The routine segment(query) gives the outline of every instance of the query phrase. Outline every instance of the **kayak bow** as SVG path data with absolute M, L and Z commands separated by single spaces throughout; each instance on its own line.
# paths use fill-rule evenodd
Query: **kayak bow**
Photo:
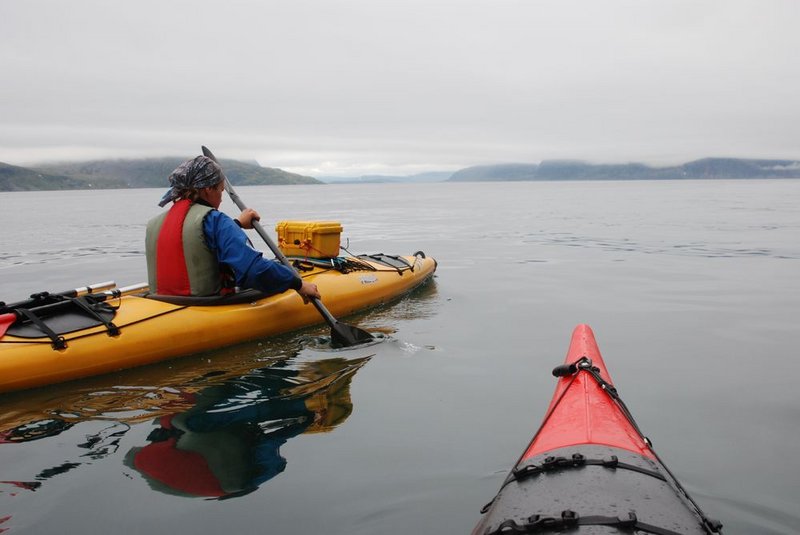
M 618 395 L 598 349 L 592 330 L 588 325 L 578 325 L 574 331 L 565 363 L 552 371 L 559 381 L 541 426 L 492 501 L 483 510 L 484 515 L 474 530 L 473 535 L 548 533 L 563 531 L 598 534 L 640 532 L 661 535 L 721 533 L 722 524 L 708 518 L 659 458 Z

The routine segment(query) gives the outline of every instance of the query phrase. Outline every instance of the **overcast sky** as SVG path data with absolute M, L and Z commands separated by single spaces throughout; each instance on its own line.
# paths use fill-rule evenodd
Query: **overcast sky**
M 41 161 L 173 155 L 191 157 L 206 143 L 220 157 L 258 160 L 261 164 L 313 175 L 407 174 L 502 162 L 536 162 L 557 157 L 603 162 L 640 161 L 666 165 L 705 156 L 800 158 L 800 0 L 743 0 L 700 1 L 440 0 L 136 0 L 0 0 L 0 162 L 23 165 Z

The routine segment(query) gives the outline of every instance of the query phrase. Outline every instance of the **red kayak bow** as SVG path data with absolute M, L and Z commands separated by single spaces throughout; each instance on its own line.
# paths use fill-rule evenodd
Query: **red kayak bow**
M 578 325 L 574 331 L 565 362 L 552 371 L 559 381 L 541 426 L 495 497 L 482 511 L 483 515 L 472 535 L 504 535 L 563 532 L 586 534 L 632 533 L 709 535 L 721 533 L 722 524 L 708 518 L 655 453 L 648 439 L 644 437 L 614 386 L 589 325 Z
M 593 332 L 588 325 L 579 325 L 574 330 L 564 366 L 555 370 L 569 373 L 572 366 L 579 367 L 583 362 L 584 368 L 596 367 L 595 373 L 602 379 L 602 383 L 589 373 L 571 373 L 560 378 L 543 423 L 524 455 L 523 460 L 555 448 L 583 444 L 597 444 L 624 449 L 648 457 L 655 456 L 631 420 L 622 412 L 619 406 L 607 392 L 613 385 L 595 340 Z

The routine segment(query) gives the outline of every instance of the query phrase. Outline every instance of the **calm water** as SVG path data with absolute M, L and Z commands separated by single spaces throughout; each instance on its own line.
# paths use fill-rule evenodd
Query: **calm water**
M 411 253 L 420 249 L 440 260 L 435 281 L 396 304 L 349 319 L 352 324 L 392 332 L 391 340 L 366 349 L 330 352 L 315 342 L 316 329 L 102 377 L 0 397 L 0 432 L 18 441 L 0 445 L 0 533 L 188 533 L 467 534 L 538 425 L 555 386 L 549 371 L 563 360 L 574 325 L 590 323 L 621 394 L 665 461 L 710 515 L 724 520 L 727 534 L 800 533 L 800 400 L 797 347 L 800 304 L 800 181 L 617 182 L 241 187 L 240 196 L 261 212 L 266 228 L 281 219 L 341 220 L 351 252 Z M 144 281 L 143 223 L 156 212 L 161 190 L 0 193 L 0 300 L 12 301 L 39 290 L 58 290 L 110 279 L 123 286 Z M 191 418 L 206 431 L 180 436 L 197 456 L 176 456 L 172 428 Z M 220 480 L 188 483 L 181 469 L 203 471 L 198 458 L 225 473 Z M 228 499 L 190 498 L 190 494 L 226 494 Z M 171 484 L 160 484 L 147 474 L 157 473 Z

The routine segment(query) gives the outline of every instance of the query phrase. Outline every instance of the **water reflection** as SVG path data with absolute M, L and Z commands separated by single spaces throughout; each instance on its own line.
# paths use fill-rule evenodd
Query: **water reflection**
M 146 444 L 132 448 L 126 454 L 123 462 L 143 475 L 152 489 L 173 494 L 221 499 L 249 493 L 284 470 L 287 462 L 280 454 L 280 448 L 288 440 L 303 433 L 329 432 L 344 421 L 353 410 L 349 386 L 355 374 L 373 355 L 304 360 L 298 351 L 288 355 L 270 358 L 269 365 L 231 375 L 231 370 L 212 370 L 188 380 L 179 366 L 174 366 L 184 380 L 177 383 L 146 386 L 140 385 L 71 390 L 66 384 L 54 390 L 51 409 L 34 413 L 26 411 L 24 397 L 18 396 L 19 404 L 9 403 L 7 412 L 0 421 L 0 444 L 23 444 L 62 435 L 75 434 L 79 423 L 83 434 L 77 445 L 78 453 L 40 470 L 29 480 L 1 480 L 0 484 L 18 490 L 36 491 L 49 479 L 75 470 L 85 464 L 111 457 L 119 451 L 121 441 L 132 426 L 153 422 Z
M 126 422 L 97 422 L 99 429 L 95 432 L 85 435 L 85 441 L 76 445 L 79 449 L 87 451 L 79 455 L 77 460 L 65 461 L 40 470 L 32 480 L 2 480 L 0 484 L 6 485 L 19 489 L 35 491 L 41 487 L 44 481 L 56 476 L 64 474 L 92 461 L 102 459 L 118 451 L 120 440 L 131 427 Z M 0 444 L 10 444 L 28 442 L 58 435 L 72 428 L 76 423 L 57 417 L 37 420 L 11 427 L 0 431 Z
M 351 360 L 338 358 L 306 363 L 299 367 L 275 366 L 259 370 L 246 376 L 204 389 L 191 397 L 194 405 L 187 411 L 161 416 L 147 438 L 149 445 L 132 449 L 126 456 L 126 463 L 144 475 L 153 489 L 172 494 L 218 498 L 236 497 L 251 492 L 286 469 L 286 460 L 280 454 L 280 447 L 293 437 L 305 433 L 330 431 L 345 420 L 352 411 L 349 387 L 353 375 L 370 357 Z
M 364 328 L 372 332 L 391 334 L 395 332 L 397 326 L 405 322 L 425 320 L 432 318 L 438 313 L 442 305 L 436 282 L 436 275 L 397 300 L 393 300 L 373 308 L 350 315 L 346 319 L 348 323 Z

